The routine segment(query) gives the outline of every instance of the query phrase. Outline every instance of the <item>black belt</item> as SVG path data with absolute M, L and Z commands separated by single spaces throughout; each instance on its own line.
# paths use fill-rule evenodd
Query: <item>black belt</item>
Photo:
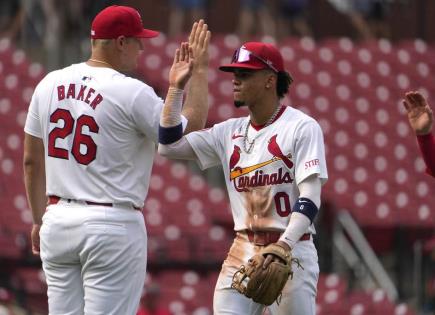
M 52 195 L 53 196 L 48 196 L 48 205 L 51 205 L 56 204 L 62 199 L 69 203 L 69 202 L 74 201 L 75 201 L 74 199 L 62 198 L 61 197 Z M 84 202 L 88 205 L 93 205 L 109 207 L 113 207 L 113 203 L 103 203 L 88 201 L 82 201 Z M 139 211 L 143 210 L 141 208 L 134 206 L 133 207 L 134 209 Z
M 263 246 L 265 246 L 272 243 L 276 243 L 279 239 L 282 233 L 283 232 L 275 231 L 261 231 L 243 230 L 242 233 L 246 233 L 250 242 L 256 245 Z M 304 233 L 299 240 L 299 241 L 303 241 L 310 240 L 311 238 L 311 234 L 309 233 Z

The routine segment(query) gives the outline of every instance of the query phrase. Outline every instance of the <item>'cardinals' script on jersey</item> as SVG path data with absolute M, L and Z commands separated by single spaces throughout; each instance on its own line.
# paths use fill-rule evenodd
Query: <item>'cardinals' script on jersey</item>
M 327 178 L 323 135 L 317 121 L 292 107 L 283 107 L 277 119 L 271 124 L 263 128 L 250 125 L 246 135 L 246 127 L 250 122 L 248 117 L 231 119 L 216 125 L 209 129 L 192 133 L 186 136 L 197 156 L 202 169 L 221 164 L 223 165 L 236 231 L 245 229 L 258 230 L 267 230 L 272 229 L 283 230 L 287 227 L 291 208 L 299 196 L 297 184 L 312 174 L 317 174 L 324 183 Z M 247 148 L 251 141 L 255 141 L 251 152 L 247 153 Z M 307 232 L 314 233 L 314 225 Z

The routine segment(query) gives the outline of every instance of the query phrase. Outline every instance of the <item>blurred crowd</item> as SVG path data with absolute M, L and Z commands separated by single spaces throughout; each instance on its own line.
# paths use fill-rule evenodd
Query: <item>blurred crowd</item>
M 40 60 L 50 69 L 79 60 L 86 56 L 89 51 L 88 25 L 97 12 L 108 5 L 126 3 L 121 0 L 109 0 L 89 1 L 79 0 L 71 1 L 49 0 L 2 0 L 0 4 L 0 37 L 9 37 L 26 50 L 31 50 L 35 59 Z M 268 36 L 279 39 L 289 36 L 315 36 L 310 22 L 310 13 L 316 5 L 322 2 L 327 3 L 341 15 L 349 20 L 355 31 L 357 37 L 364 40 L 379 37 L 389 37 L 390 33 L 387 21 L 390 6 L 393 0 L 238 0 L 234 7 L 239 12 L 236 23 L 228 21 L 229 24 L 234 24 L 233 32 L 239 35 L 243 41 L 256 36 Z M 171 36 L 176 36 L 186 32 L 186 27 L 190 26 L 193 21 L 202 18 L 208 19 L 212 16 L 225 16 L 225 12 L 216 12 L 211 6 L 217 4 L 210 0 L 166 0 L 165 9 L 168 13 L 167 27 L 161 31 Z
M 313 32 L 308 19 L 310 4 L 313 0 L 278 0 L 274 1 L 252 0 L 242 0 L 240 22 L 238 25 L 237 32 L 241 37 L 246 38 L 252 35 L 254 28 L 258 25 L 263 35 L 269 35 L 276 38 L 281 38 L 289 36 L 313 36 Z M 339 12 L 347 17 L 358 32 L 358 37 L 365 40 L 377 37 L 389 37 L 388 25 L 386 21 L 388 13 L 388 7 L 391 1 L 387 0 L 328 0 L 331 5 Z

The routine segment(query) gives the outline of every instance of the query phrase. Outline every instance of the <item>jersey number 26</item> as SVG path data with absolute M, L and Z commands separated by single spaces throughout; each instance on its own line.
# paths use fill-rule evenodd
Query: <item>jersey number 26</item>
M 56 127 L 49 133 L 48 142 L 48 155 L 52 157 L 64 159 L 69 159 L 69 153 L 67 149 L 56 147 L 56 138 L 64 139 L 74 132 L 72 131 L 75 129 L 71 151 L 71 153 L 77 162 L 84 165 L 88 165 L 96 158 L 97 146 L 91 136 L 83 133 L 83 127 L 86 126 L 90 132 L 98 133 L 99 128 L 94 118 L 88 115 L 82 115 L 75 121 L 70 112 L 70 111 L 63 109 L 57 109 L 50 115 L 50 123 L 58 123 L 59 120 L 63 120 L 65 126 L 61 127 Z M 80 149 L 82 145 L 86 147 L 86 153 L 81 153 Z

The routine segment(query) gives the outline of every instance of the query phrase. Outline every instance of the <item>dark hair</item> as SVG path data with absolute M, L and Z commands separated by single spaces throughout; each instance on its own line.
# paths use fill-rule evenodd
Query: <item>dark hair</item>
M 279 71 L 277 74 L 277 83 L 276 87 L 277 91 L 277 94 L 280 99 L 283 98 L 286 93 L 288 93 L 289 87 L 290 85 L 293 81 L 293 79 L 289 73 L 285 71 Z

